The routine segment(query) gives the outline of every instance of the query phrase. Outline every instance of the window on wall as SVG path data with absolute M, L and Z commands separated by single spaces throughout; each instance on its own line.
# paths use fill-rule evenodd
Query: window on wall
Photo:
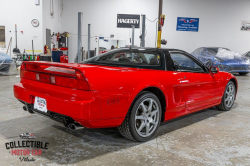
M 5 26 L 0 26 L 0 47 L 3 48 L 5 47 Z

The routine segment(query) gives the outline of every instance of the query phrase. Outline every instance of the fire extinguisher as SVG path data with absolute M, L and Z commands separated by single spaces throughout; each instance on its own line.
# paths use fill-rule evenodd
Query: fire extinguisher
M 57 41 L 59 41 L 59 39 L 60 33 L 58 31 L 57 36 Z
M 161 21 L 160 22 L 161 26 L 164 26 L 165 15 L 161 15 Z
M 47 54 L 47 48 L 48 48 L 45 44 L 44 49 L 44 54 Z

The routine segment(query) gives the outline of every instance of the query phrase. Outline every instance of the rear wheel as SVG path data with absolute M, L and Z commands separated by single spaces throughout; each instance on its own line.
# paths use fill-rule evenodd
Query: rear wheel
M 142 142 L 147 141 L 152 138 L 155 134 L 160 124 L 162 111 L 160 102 L 157 96 L 152 93 L 148 92 L 144 92 L 146 93 L 141 94 L 135 101 L 131 109 L 128 113 L 124 121 L 121 126 L 118 127 L 119 131 L 120 131 L 121 135 L 128 139 Z
M 229 111 L 232 107 L 234 103 L 235 99 L 236 89 L 235 85 L 231 80 L 227 85 L 227 86 L 225 90 L 224 95 L 223 97 L 220 105 L 216 106 L 217 109 L 224 111 Z
M 243 76 L 248 74 L 250 72 L 239 72 L 239 74 Z

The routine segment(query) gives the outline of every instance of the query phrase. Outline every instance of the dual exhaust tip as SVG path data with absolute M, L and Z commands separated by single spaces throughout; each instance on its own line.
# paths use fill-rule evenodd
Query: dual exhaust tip
M 78 123 L 71 123 L 67 125 L 69 126 L 68 127 L 69 129 L 74 131 L 77 130 L 83 129 L 84 127 Z M 34 113 L 34 112 L 30 110 L 27 104 L 24 106 L 23 105 L 23 110 L 26 111 L 31 112 L 29 113 Z
M 85 128 L 83 126 L 77 123 L 70 123 L 68 126 L 69 129 L 75 131 L 75 130 L 79 130 Z

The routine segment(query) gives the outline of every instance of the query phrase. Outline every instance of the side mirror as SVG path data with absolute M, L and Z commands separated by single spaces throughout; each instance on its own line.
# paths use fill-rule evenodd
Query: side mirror
M 209 72 L 215 74 L 219 72 L 219 68 L 217 67 L 212 67 L 214 66 L 210 67 Z

